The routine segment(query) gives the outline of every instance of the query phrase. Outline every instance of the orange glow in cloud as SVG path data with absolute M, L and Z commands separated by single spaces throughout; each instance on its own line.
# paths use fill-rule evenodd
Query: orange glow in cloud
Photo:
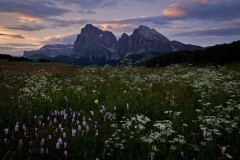
M 188 14 L 184 9 L 183 10 L 179 4 L 173 4 L 175 5 L 171 5 L 162 10 L 163 15 L 168 16 L 166 17 L 181 18 L 187 16 Z

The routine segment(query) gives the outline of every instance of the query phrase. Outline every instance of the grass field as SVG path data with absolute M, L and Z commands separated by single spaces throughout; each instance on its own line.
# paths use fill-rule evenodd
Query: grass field
M 240 159 L 240 70 L 233 69 L 209 67 L 182 67 L 185 65 L 173 65 L 165 68 L 157 69 L 134 68 L 128 67 L 113 68 L 109 67 L 99 68 L 67 68 L 66 64 L 50 63 L 38 63 L 38 65 L 28 65 L 28 63 L 6 62 L 1 61 L 0 66 L 0 159 L 78 159 L 95 160 L 99 159 L 116 160 L 143 160 L 150 159 L 179 160 L 183 159 L 190 160 L 211 160 Z

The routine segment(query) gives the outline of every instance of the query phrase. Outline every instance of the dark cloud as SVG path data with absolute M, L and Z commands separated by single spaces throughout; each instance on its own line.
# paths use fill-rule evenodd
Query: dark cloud
M 21 43 L 2 43 L 4 44 L 0 44 L 0 47 L 31 47 L 40 46 L 35 44 Z
M 11 50 L 15 50 L 17 48 L 11 47 L 0 46 L 0 50 L 2 51 L 3 50 L 7 50 L 7 51 Z
M 65 5 L 73 4 L 78 5 L 82 8 L 87 9 L 85 8 L 89 9 L 104 8 L 113 7 L 117 7 L 121 4 L 123 4 L 127 2 L 128 4 L 129 0 L 54 0 L 55 2 L 64 4 Z M 142 2 L 154 2 L 157 0 L 132 0 L 130 1 L 135 1 L 135 3 Z
M 73 44 L 76 39 L 77 35 L 78 34 L 70 34 L 66 35 L 60 35 L 52 37 L 48 37 L 46 38 L 42 41 L 40 42 L 43 44 Z
M 40 1 L 36 0 L 25 0 L 21 1 L 15 0 L 1 0 L 0 3 L 0 12 L 11 13 L 17 14 L 29 17 L 40 18 L 42 18 L 54 16 L 59 16 L 66 13 L 71 12 L 68 10 L 57 7 L 54 3 L 50 2 L 52 1 L 44 0 Z
M 27 25 L 13 25 L 11 26 L 4 26 L 3 28 L 14 30 L 30 31 L 38 31 L 48 28 L 46 26 L 36 25 L 31 26 Z
M 76 19 L 64 20 L 56 18 L 48 18 L 48 21 L 52 23 L 52 25 L 50 26 L 54 27 L 61 28 L 72 26 L 78 26 L 87 24 L 91 23 L 92 24 L 96 24 L 100 23 L 100 21 L 91 19 Z
M 24 39 L 26 38 L 21 35 L 14 35 L 8 34 L 0 33 L 0 37 L 12 39 Z
M 79 12 L 79 13 L 84 14 L 97 14 L 97 12 L 91 10 L 87 10 L 87 11 L 82 10 L 80 11 Z
M 172 36 L 181 37 L 223 37 L 236 36 L 240 36 L 240 26 L 232 26 L 227 27 L 217 28 L 211 29 L 199 30 L 195 30 L 186 32 L 182 32 L 174 35 Z

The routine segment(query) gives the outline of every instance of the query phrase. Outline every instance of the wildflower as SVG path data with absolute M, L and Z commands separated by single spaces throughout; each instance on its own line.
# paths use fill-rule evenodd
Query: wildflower
M 117 109 L 114 105 L 114 110 L 116 110 Z
M 181 152 L 181 156 L 184 157 L 184 152 Z
M 44 149 L 42 148 L 40 148 L 40 154 L 44 154 Z
M 74 128 L 72 131 L 72 136 L 74 137 L 76 134 L 76 130 Z
M 128 102 L 126 106 L 127 110 L 129 109 L 129 105 Z
M 207 133 L 205 129 L 203 132 L 203 137 L 206 137 L 207 135 Z
M 46 148 L 46 154 L 50 153 L 49 152 L 48 148 Z
M 61 128 L 61 132 L 65 131 L 64 130 L 64 128 Z
M 89 126 L 87 124 L 86 131 L 87 133 L 89 130 Z
M 56 149 L 59 149 L 59 143 L 57 141 L 56 145 Z
M 87 122 L 83 121 L 83 126 L 87 127 L 86 126 L 86 123 Z
M 91 115 L 94 115 L 94 112 L 92 111 L 90 111 Z
M 54 123 L 57 123 L 57 118 L 54 118 Z
M 96 100 L 94 102 L 95 104 L 99 104 L 97 103 L 100 101 Z
M 23 144 L 23 142 L 21 138 L 19 141 L 19 145 L 22 146 Z
M 19 131 L 18 130 L 18 125 L 15 125 L 15 132 Z
M 67 117 L 67 113 L 64 114 L 64 119 L 68 118 Z
M 63 135 L 64 139 L 66 137 L 66 133 L 64 131 Z
M 225 146 L 223 147 L 222 148 L 222 154 L 224 155 L 227 148 Z
M 152 154 L 150 157 L 150 160 L 154 160 L 154 158 Z
M 103 113 L 103 110 L 100 110 L 101 113 Z
M 64 151 L 64 156 L 67 156 L 67 151 Z
M 51 139 L 52 138 L 50 134 L 48 137 L 48 139 Z
M 5 144 L 7 144 L 7 138 L 5 138 L 4 141 Z
M 105 111 L 105 106 L 102 106 L 102 110 Z
M 5 128 L 5 135 L 7 135 L 9 131 L 8 128 Z
M 61 146 L 62 144 L 62 139 L 60 138 L 59 137 L 58 142 Z
M 79 124 L 78 126 L 78 131 L 80 131 L 81 130 L 81 126 Z
M 68 147 L 67 146 L 67 142 L 64 142 L 64 148 Z

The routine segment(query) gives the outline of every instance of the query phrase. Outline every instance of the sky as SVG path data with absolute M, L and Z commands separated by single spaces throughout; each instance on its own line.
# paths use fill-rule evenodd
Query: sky
M 240 0 L 0 0 L 0 54 L 23 55 L 23 50 L 36 50 L 46 44 L 73 44 L 78 34 L 80 34 L 82 28 L 87 24 L 91 24 L 103 30 L 111 31 L 119 39 L 123 33 L 132 34 L 133 30 L 143 25 L 153 28 L 171 40 L 176 40 L 186 44 L 190 44 L 199 45 L 204 47 L 218 44 L 227 43 L 240 40 Z

